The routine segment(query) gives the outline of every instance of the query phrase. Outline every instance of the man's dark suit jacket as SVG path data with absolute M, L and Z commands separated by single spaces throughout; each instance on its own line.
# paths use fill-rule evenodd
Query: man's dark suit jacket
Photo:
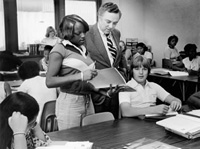
M 96 61 L 96 69 L 103 69 L 112 67 L 110 63 L 109 56 L 108 58 L 107 52 L 102 39 L 100 33 L 98 29 L 97 24 L 90 26 L 90 30 L 86 33 L 86 46 L 87 50 L 89 53 L 91 58 L 95 61 Z M 116 59 L 113 65 L 114 67 L 118 68 L 119 65 L 122 66 L 122 52 L 120 49 L 119 45 L 120 37 L 120 33 L 118 30 L 114 29 L 112 32 L 112 35 L 116 45 L 117 50 L 117 54 Z
M 92 61 L 96 61 L 95 66 L 96 69 L 103 69 L 112 67 L 110 63 L 109 56 L 108 58 L 107 52 L 102 39 L 100 33 L 98 29 L 97 24 L 90 26 L 90 30 L 86 33 L 86 46 L 88 53 L 89 51 L 90 57 L 94 60 Z M 118 117 L 119 103 L 118 98 L 118 94 L 116 94 L 110 99 L 106 98 L 106 97 L 101 95 L 93 94 L 92 97 L 95 108 L 95 112 L 103 112 L 107 111 L 112 112 L 115 118 L 117 119 Z M 115 29 L 111 32 L 117 49 L 117 53 L 115 61 L 113 65 L 115 68 L 119 69 L 119 67 L 123 67 L 125 64 L 124 65 L 123 55 L 121 50 L 119 46 L 120 36 L 120 32 L 117 30 Z

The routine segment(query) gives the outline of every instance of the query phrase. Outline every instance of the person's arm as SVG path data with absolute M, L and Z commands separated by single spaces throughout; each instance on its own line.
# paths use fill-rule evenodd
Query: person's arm
M 39 62 L 39 66 L 41 71 L 44 71 L 42 64 L 43 57 Z
M 170 104 L 170 108 L 172 108 L 172 110 L 177 111 L 181 109 L 182 105 L 182 104 L 181 100 L 175 97 L 170 94 L 169 94 L 164 101 L 165 102 L 169 104 Z
M 41 140 L 45 142 L 46 141 L 46 137 L 45 139 L 44 133 L 39 125 L 40 124 L 36 124 L 36 126 L 32 129 L 35 136 L 36 137 Z
M 58 53 L 55 52 L 50 54 L 50 57 L 48 70 L 46 76 L 46 83 L 49 88 L 58 87 L 59 87 L 69 82 L 81 80 L 85 81 L 90 80 L 97 75 L 97 71 L 95 69 L 91 69 L 87 70 L 82 73 L 80 73 L 64 76 L 57 76 L 60 70 L 62 64 L 63 58 L 59 53 Z
M 163 104 L 155 106 L 146 107 L 142 108 L 136 107 L 132 107 L 130 103 L 126 102 L 122 103 L 120 105 L 123 117 L 133 117 L 142 115 L 151 114 L 166 114 L 168 112 L 169 108 L 169 106 Z
M 119 102 L 122 113 L 123 116 L 126 117 L 132 117 L 148 114 L 166 114 L 169 108 L 169 106 L 162 104 L 162 105 L 147 107 L 134 107 L 131 105 L 131 101 L 132 101 L 134 97 L 133 93 L 129 92 L 120 92 L 119 95 Z M 136 90 L 135 95 L 136 93 L 135 97 L 138 96 Z
M 10 117 L 9 117 L 8 121 L 9 125 L 13 131 L 14 143 L 14 149 L 27 149 L 27 144 L 25 136 L 25 132 L 27 128 L 28 121 L 27 117 L 26 117 L 19 112 L 13 112 L 12 116 Z
M 169 49 L 165 49 L 164 52 L 164 59 L 170 59 L 171 57 L 171 51 Z
M 6 92 L 6 97 L 12 93 L 10 86 L 6 81 L 4 84 L 5 94 Z

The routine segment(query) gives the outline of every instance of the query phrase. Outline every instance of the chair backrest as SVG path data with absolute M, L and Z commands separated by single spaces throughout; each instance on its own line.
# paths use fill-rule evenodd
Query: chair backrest
M 112 113 L 108 112 L 100 112 L 102 113 L 98 113 L 92 114 L 87 116 L 82 119 L 82 126 L 93 124 L 102 122 L 112 120 L 114 120 L 114 117 Z
M 57 121 L 55 113 L 55 106 L 56 100 L 51 100 L 53 101 L 49 101 L 45 103 L 43 109 L 41 117 L 40 125 L 43 131 L 47 133 L 48 132 L 57 131 L 58 129 Z
M 166 59 L 162 59 L 162 66 L 163 68 L 172 69 L 172 65 L 173 65 L 171 61 L 172 60 Z

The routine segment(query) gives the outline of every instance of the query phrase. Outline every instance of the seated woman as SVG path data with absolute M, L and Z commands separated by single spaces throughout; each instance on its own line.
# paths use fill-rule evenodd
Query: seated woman
M 42 38 L 41 45 L 39 48 L 40 51 L 43 51 L 45 46 L 45 45 L 49 45 L 53 47 L 54 46 L 62 40 L 60 38 L 56 36 L 56 31 L 52 26 L 48 26 L 50 27 L 47 27 L 45 37 L 43 40 Z
M 182 61 L 184 65 L 184 66 L 190 75 L 197 75 L 198 71 L 200 68 L 200 56 L 197 56 L 197 46 L 194 44 L 187 44 L 184 48 L 185 53 L 186 55 L 186 59 L 185 57 Z
M 169 67 L 174 70 L 178 70 L 181 71 L 185 70 L 182 62 L 182 59 L 176 47 L 175 47 L 178 42 L 178 37 L 175 35 L 173 35 L 169 37 L 168 40 L 168 46 L 165 50 L 164 53 L 164 59 L 167 59 L 171 61 L 171 63 Z M 172 63 L 172 67 L 171 65 Z
M 138 56 L 139 55 L 144 55 L 145 59 L 146 57 L 149 62 L 151 64 L 153 57 L 152 53 L 148 51 L 148 49 L 146 45 L 143 43 L 141 42 L 136 45 L 137 52 L 134 56 L 134 58 Z
M 36 119 L 39 111 L 39 106 L 36 100 L 31 96 L 25 93 L 21 92 L 17 92 L 8 96 L 0 105 L 0 120 L 1 118 L 0 125 L 0 148 L 3 149 L 33 149 L 40 146 L 45 146 L 49 144 L 50 142 L 50 138 L 41 130 L 40 126 L 36 123 Z
M 161 86 L 153 82 L 148 82 L 147 79 L 148 75 L 150 72 L 150 64 L 148 60 L 143 56 L 139 55 L 134 59 L 133 60 L 131 64 L 132 76 L 133 77 L 127 84 L 127 85 L 136 90 L 133 92 L 120 92 L 119 95 L 119 101 L 122 113 L 122 116 L 127 117 L 132 117 L 144 115 L 149 114 L 166 114 L 170 108 L 174 111 L 181 109 L 182 103 L 181 105 L 181 100 L 173 96 L 162 88 Z M 166 103 L 167 104 L 164 104 L 156 105 L 156 100 L 157 98 Z
M 124 60 L 123 64 L 124 63 L 127 65 L 123 65 L 124 69 L 123 67 L 124 70 L 123 70 L 125 74 L 125 78 L 127 78 L 127 80 L 131 80 L 128 78 L 130 78 L 129 73 L 130 75 L 129 71 L 130 73 L 130 61 L 132 57 L 132 54 L 131 49 L 127 48 L 126 49 L 126 45 L 124 41 L 122 40 L 120 40 L 119 45 L 121 50 L 123 54 L 122 60 Z
M 48 67 L 49 59 L 49 54 L 53 47 L 49 45 L 46 45 L 44 48 L 43 54 L 44 56 L 39 62 L 40 70 L 43 71 L 47 71 Z
M 24 81 L 22 83 L 18 89 L 18 91 L 21 91 L 27 93 L 36 99 L 39 104 L 40 108 L 40 110 L 38 114 L 37 120 L 40 124 L 40 120 L 44 104 L 48 101 L 57 99 L 57 92 L 56 88 L 47 88 L 46 83 L 46 78 L 39 75 L 39 70 L 40 72 L 39 65 L 34 61 L 25 61 L 19 68 L 18 73 L 19 77 Z

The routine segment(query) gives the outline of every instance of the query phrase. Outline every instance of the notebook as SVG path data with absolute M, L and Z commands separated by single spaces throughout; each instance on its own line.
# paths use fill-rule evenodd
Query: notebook
M 195 117 L 187 115 L 179 114 L 178 115 L 168 118 L 167 118 L 163 120 L 157 121 L 156 124 L 162 126 L 167 130 L 182 136 L 189 139 L 193 139 L 199 137 L 200 137 L 200 118 Z
M 189 76 L 189 73 L 188 72 L 180 71 L 172 71 L 168 69 L 162 68 L 153 68 L 151 71 L 151 73 L 155 74 L 164 75 L 168 75 L 168 74 L 172 76 Z
M 95 76 L 92 80 L 88 81 L 96 87 L 94 88 L 109 88 L 111 83 L 113 88 L 114 87 L 117 85 L 125 85 L 125 83 L 126 83 L 124 78 L 123 77 L 116 68 L 105 68 L 107 69 L 102 69 L 97 71 L 98 73 L 96 77 Z
M 37 149 L 92 149 L 93 143 L 88 141 L 52 141 L 48 146 L 43 146 L 35 148 Z

